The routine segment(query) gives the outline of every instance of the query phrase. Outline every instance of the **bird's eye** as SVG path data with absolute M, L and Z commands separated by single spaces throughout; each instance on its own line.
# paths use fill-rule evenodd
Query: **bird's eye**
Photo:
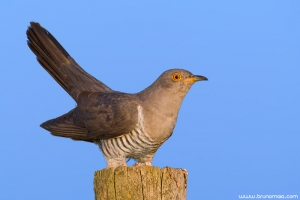
M 172 77 L 173 82 L 174 81 L 178 81 L 182 79 L 182 75 L 179 73 L 177 72 L 173 74 Z

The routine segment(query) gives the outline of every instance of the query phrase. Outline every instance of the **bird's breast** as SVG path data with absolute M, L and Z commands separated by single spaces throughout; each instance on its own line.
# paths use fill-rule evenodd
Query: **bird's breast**
M 144 118 L 144 128 L 146 133 L 154 140 L 158 142 L 163 142 L 169 138 L 172 135 L 177 119 L 178 112 L 165 112 L 161 111 L 158 109 L 153 109 L 149 110 L 145 110 L 147 113 Z

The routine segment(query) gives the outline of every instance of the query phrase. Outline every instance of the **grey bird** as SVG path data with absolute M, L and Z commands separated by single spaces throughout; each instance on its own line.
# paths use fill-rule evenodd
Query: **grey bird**
M 151 165 L 153 157 L 158 148 L 172 135 L 182 101 L 192 85 L 197 81 L 208 80 L 205 76 L 194 75 L 189 71 L 182 69 L 171 69 L 164 72 L 150 86 L 138 93 L 131 94 L 115 91 L 83 70 L 52 35 L 38 23 L 31 22 L 26 33 L 28 38 L 28 45 L 32 51 L 37 57 L 38 62 L 75 101 L 77 105 L 74 109 L 63 115 L 54 119 L 49 120 L 41 124 L 41 127 L 49 131 L 52 135 L 90 142 L 97 144 L 105 157 L 107 162 L 107 167 L 126 166 L 126 158 L 132 158 L 137 161 L 136 165 Z

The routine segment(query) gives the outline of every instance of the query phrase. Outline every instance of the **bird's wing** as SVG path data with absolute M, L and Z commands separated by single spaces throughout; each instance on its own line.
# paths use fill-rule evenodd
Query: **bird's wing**
M 93 142 L 93 139 L 88 138 L 88 130 L 84 127 L 86 126 L 79 126 L 75 124 L 74 123 L 74 114 L 76 110 L 77 109 L 72 109 L 72 110 L 65 114 L 54 119 L 49 120 L 41 124 L 41 127 L 51 132 L 52 135 L 57 136 L 69 138 L 76 140 L 80 140 L 89 142 Z
M 52 35 L 38 23 L 32 22 L 31 21 L 31 25 L 28 29 L 26 33 L 28 38 L 28 45 L 33 52 L 37 57 L 38 61 L 42 66 L 61 86 L 76 102 L 78 96 L 82 91 L 101 92 L 108 92 L 112 91 L 109 87 L 86 72 L 72 59 L 68 53 Z
M 105 139 L 117 137 L 130 132 L 135 129 L 138 123 L 138 111 L 139 101 L 134 95 L 116 92 L 108 93 L 100 93 L 82 92 L 79 96 L 78 106 L 77 106 L 75 115 L 74 116 L 74 123 L 81 127 L 84 124 L 88 131 L 88 138 L 99 139 Z

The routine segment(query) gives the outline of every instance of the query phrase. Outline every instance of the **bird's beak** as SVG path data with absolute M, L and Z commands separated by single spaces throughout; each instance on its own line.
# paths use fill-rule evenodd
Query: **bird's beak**
M 195 83 L 194 82 L 205 80 L 209 80 L 204 76 L 196 75 L 192 75 L 194 76 L 185 79 L 184 81 Z

